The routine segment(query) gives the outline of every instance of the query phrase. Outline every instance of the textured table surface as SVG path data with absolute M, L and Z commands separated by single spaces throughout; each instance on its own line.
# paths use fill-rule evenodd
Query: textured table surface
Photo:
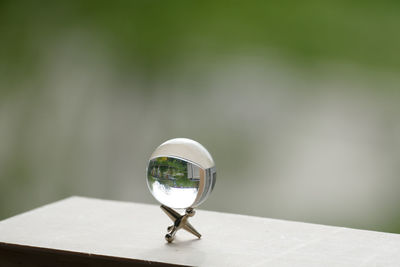
M 16 216 L 0 222 L 0 242 L 3 246 L 16 245 L 66 251 L 86 255 L 97 255 L 142 260 L 146 263 L 164 263 L 201 266 L 375 266 L 400 266 L 400 235 L 279 220 L 199 210 L 190 221 L 203 236 L 200 240 L 182 230 L 178 232 L 175 242 L 168 245 L 163 238 L 167 227 L 171 222 L 158 206 L 152 205 L 75 197 L 71 197 Z M 47 260 L 45 255 L 41 260 Z

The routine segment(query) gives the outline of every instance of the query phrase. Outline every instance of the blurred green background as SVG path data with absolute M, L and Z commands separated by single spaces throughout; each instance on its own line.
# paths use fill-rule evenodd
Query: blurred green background
M 64 197 L 77 195 L 157 204 L 146 188 L 145 169 L 149 157 L 155 148 L 165 140 L 176 137 L 187 137 L 198 141 L 207 147 L 216 160 L 218 176 L 214 193 L 200 208 L 220 211 L 400 233 L 400 77 L 400 3 L 396 1 L 305 1 L 253 2 L 225 1 L 219 2 L 191 1 L 0 1 L 0 220 Z

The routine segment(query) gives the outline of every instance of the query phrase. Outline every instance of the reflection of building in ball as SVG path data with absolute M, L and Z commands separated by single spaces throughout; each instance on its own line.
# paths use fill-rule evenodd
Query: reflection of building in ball
M 189 163 L 187 163 L 187 175 L 188 179 L 195 181 L 199 181 L 200 179 L 200 169 L 195 167 L 193 164 Z
M 158 147 L 153 153 L 150 159 L 147 169 L 147 181 L 149 189 L 153 195 L 160 203 L 173 208 L 179 208 L 196 207 L 206 200 L 215 185 L 216 177 L 216 171 L 214 162 L 210 154 L 202 145 L 195 141 L 184 138 L 177 138 L 165 142 Z

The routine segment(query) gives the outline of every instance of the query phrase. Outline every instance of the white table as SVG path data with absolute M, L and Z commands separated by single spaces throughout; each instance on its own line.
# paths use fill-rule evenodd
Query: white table
M 198 210 L 195 216 L 189 219 L 193 226 L 202 234 L 202 238 L 198 239 L 183 230 L 179 231 L 174 242 L 169 245 L 164 239 L 167 226 L 173 224 L 157 205 L 122 202 L 78 197 L 71 197 L 10 218 L 0 222 L 0 267 L 4 262 L 11 266 L 41 266 L 42 262 L 50 266 L 67 266 L 72 265 L 96 266 L 101 263 L 106 266 L 128 266 L 153 264 L 152 266 L 167 264 L 206 266 L 378 266 L 400 266 L 400 235 L 272 219 Z

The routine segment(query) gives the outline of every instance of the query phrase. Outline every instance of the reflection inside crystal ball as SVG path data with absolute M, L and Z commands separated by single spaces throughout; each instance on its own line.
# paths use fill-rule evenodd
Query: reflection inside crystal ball
M 181 159 L 170 157 L 160 157 L 150 160 L 148 167 L 147 176 L 148 185 L 152 193 L 157 200 L 167 206 L 174 208 L 183 208 L 190 207 L 195 201 L 198 194 L 200 179 L 200 168 L 194 164 Z
M 193 140 L 185 138 L 176 138 L 167 141 L 157 147 L 150 158 L 147 168 L 147 183 L 150 191 L 155 198 L 162 204 L 172 208 L 181 208 L 196 207 L 206 200 L 212 191 L 216 181 L 216 171 L 215 164 L 209 152 L 199 143 Z

